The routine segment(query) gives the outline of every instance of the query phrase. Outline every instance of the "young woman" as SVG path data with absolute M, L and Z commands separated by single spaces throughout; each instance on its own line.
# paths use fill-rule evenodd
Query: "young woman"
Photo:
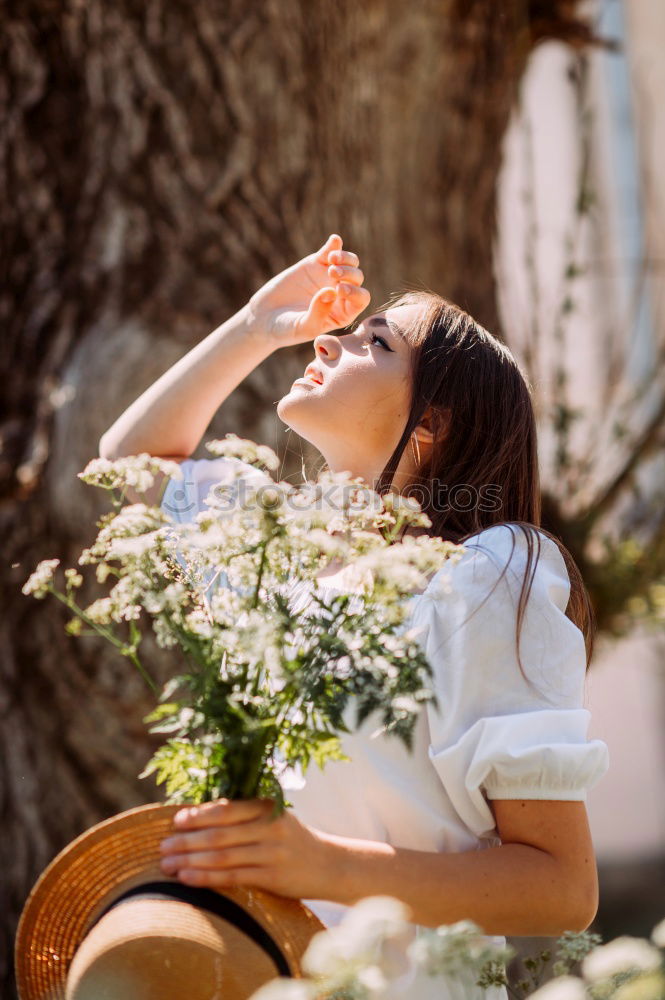
M 434 671 L 440 710 L 420 713 L 412 754 L 390 737 L 371 740 L 369 723 L 343 741 L 351 762 L 335 762 L 287 781 L 287 796 L 295 806 L 273 821 L 270 801 L 220 802 L 181 811 L 173 835 L 164 844 L 163 870 L 196 887 L 256 886 L 306 901 L 327 925 L 338 921 L 348 905 L 368 895 L 394 895 L 410 907 L 414 924 L 430 927 L 471 918 L 490 935 L 552 935 L 588 927 L 597 909 L 597 874 L 584 801 L 586 791 L 607 769 L 605 744 L 585 739 L 590 714 L 583 707 L 585 669 L 591 652 L 591 616 L 583 584 L 568 552 L 540 527 L 540 500 L 534 416 L 527 386 L 511 353 L 465 313 L 432 293 L 407 293 L 348 332 L 334 333 L 357 319 L 370 302 L 358 258 L 333 234 L 321 249 L 270 280 L 243 309 L 196 346 L 133 403 L 100 440 L 100 455 L 111 458 L 143 451 L 183 462 L 184 480 L 158 484 L 149 500 L 162 503 L 178 521 L 193 519 L 212 484 L 226 477 L 229 459 L 190 460 L 217 408 L 254 367 L 277 349 L 313 340 L 314 359 L 278 403 L 278 417 L 317 447 L 332 471 L 349 470 L 375 488 L 416 495 L 432 521 L 431 532 L 466 545 L 462 559 L 451 569 L 449 590 L 438 573 L 413 601 L 413 623 L 424 625 L 421 641 Z M 344 566 L 322 575 L 322 585 L 344 589 Z

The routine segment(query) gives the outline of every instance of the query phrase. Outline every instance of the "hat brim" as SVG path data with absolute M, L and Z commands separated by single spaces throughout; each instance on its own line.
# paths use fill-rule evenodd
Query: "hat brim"
M 15 950 L 16 979 L 21 1000 L 64 1000 L 67 974 L 77 949 L 87 932 L 110 904 L 128 890 L 153 880 L 177 883 L 177 879 L 166 877 L 160 869 L 160 841 L 172 832 L 172 819 L 180 807 L 151 804 L 126 811 L 91 828 L 68 845 L 48 866 L 35 885 L 25 905 L 18 927 Z M 302 902 L 257 889 L 236 887 L 223 890 L 223 895 L 237 903 L 257 921 L 272 938 L 288 962 L 292 976 L 302 976 L 300 961 L 313 935 L 326 928 Z

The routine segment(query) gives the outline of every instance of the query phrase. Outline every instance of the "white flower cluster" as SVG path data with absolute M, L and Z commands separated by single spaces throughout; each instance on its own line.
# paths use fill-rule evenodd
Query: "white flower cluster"
M 406 906 L 392 897 L 376 896 L 363 899 L 351 909 L 339 925 L 314 936 L 303 959 L 303 970 L 318 980 L 319 988 L 323 982 L 327 992 L 347 988 L 355 981 L 367 987 L 371 995 L 382 994 L 389 984 L 406 985 L 412 981 L 415 974 L 415 966 L 407 950 L 414 937 L 414 929 L 408 922 L 410 912 Z
M 154 720 L 171 738 L 157 754 L 157 780 L 189 802 L 225 796 L 273 795 L 283 805 L 276 767 L 344 759 L 338 732 L 345 708 L 356 698 L 358 725 L 371 713 L 379 713 L 377 732 L 410 742 L 416 715 L 426 700 L 436 700 L 429 681 L 431 669 L 417 639 L 419 630 L 407 628 L 408 598 L 462 549 L 434 537 L 404 535 L 405 529 L 426 523 L 416 503 L 390 495 L 384 499 L 347 473 L 326 473 L 315 482 L 296 487 L 264 476 L 237 475 L 228 492 L 212 487 L 206 506 L 191 523 L 174 523 L 163 508 L 134 502 L 102 516 L 96 541 L 79 555 L 79 565 L 93 565 L 99 584 L 111 583 L 107 593 L 82 609 L 73 601 L 73 591 L 82 581 L 76 570 L 66 570 L 67 592 L 62 598 L 76 615 L 68 627 L 71 634 L 80 634 L 83 623 L 101 634 L 147 675 L 139 657 L 142 623 L 147 615 L 158 646 L 180 650 L 182 684 L 163 701 Z M 116 460 L 94 459 L 80 477 L 109 491 L 150 488 L 157 472 L 181 478 L 183 470 L 175 463 L 142 455 Z M 212 453 L 240 459 L 237 474 L 247 462 L 270 469 L 278 468 L 277 456 L 270 449 L 231 435 L 207 445 Z M 56 560 L 42 562 L 26 585 L 25 592 L 41 596 L 49 591 Z M 345 590 L 332 599 L 317 576 L 333 563 L 345 568 Z M 310 588 L 310 602 L 295 613 L 291 598 L 300 583 Z
M 153 456 L 147 453 L 140 453 L 139 455 L 123 457 L 113 460 L 102 458 L 96 458 L 90 461 L 82 472 L 78 473 L 78 477 L 88 484 L 111 490 L 132 486 L 137 492 L 144 492 L 153 486 L 156 474 L 160 473 L 171 478 L 182 479 L 183 475 L 179 463 Z
M 448 980 L 451 996 L 477 997 L 488 986 L 506 984 L 505 968 L 514 950 L 494 944 L 474 923 L 467 921 L 434 929 L 417 928 L 411 921 L 411 912 L 403 903 L 387 895 L 365 898 L 350 908 L 338 925 L 314 935 L 301 962 L 307 978 L 297 980 L 277 978 L 256 991 L 249 1000 L 335 1000 L 341 996 L 363 1000 L 437 1000 L 442 994 L 440 976 Z M 662 949 L 665 944 L 665 920 L 653 930 L 652 941 L 623 936 L 605 945 L 591 946 L 598 936 L 568 932 L 559 939 L 557 953 L 576 960 L 583 956 L 582 979 L 567 973 L 538 988 L 535 980 L 526 994 L 533 1000 L 661 1000 L 665 995 L 665 975 Z
M 652 930 L 651 940 L 658 948 L 665 949 L 665 918 Z
M 60 559 L 50 559 L 48 560 L 43 560 L 39 563 L 22 588 L 22 593 L 26 595 L 32 595 L 38 599 L 43 599 L 49 591 L 56 568 L 60 563 Z
M 459 996 L 479 993 L 474 984 L 489 966 L 502 966 L 511 951 L 492 944 L 473 923 L 467 922 L 434 930 L 418 929 L 412 922 L 410 909 L 392 896 L 374 896 L 363 899 L 350 908 L 340 924 L 314 935 L 303 958 L 303 969 L 309 978 L 296 981 L 280 978 L 268 983 L 253 994 L 251 1000 L 324 1000 L 337 996 L 361 997 L 365 1000 L 422 1000 L 439 996 L 440 985 L 434 979 L 443 972 L 457 982 Z
M 279 458 L 273 450 L 266 446 L 260 445 L 249 439 L 243 439 L 234 434 L 229 433 L 222 439 L 215 439 L 207 442 L 206 447 L 212 454 L 218 457 L 233 457 L 252 465 L 264 466 L 271 470 L 276 470 L 279 466 Z
M 369 579 L 381 583 L 386 589 L 414 592 L 424 589 L 431 574 L 441 567 L 443 560 L 449 556 L 454 561 L 450 543 L 439 538 L 427 536 L 406 536 L 399 546 L 376 546 L 370 551 L 359 556 L 352 564 L 350 578 L 362 585 Z
M 482 968 L 490 963 L 506 959 L 510 953 L 500 949 L 483 936 L 481 930 L 473 922 L 466 920 L 450 925 L 443 925 L 415 942 L 415 952 L 419 965 L 433 975 L 438 974 L 457 976 L 464 976 L 470 969 L 474 970 Z
M 661 1000 L 665 995 L 665 920 L 659 923 L 652 933 L 651 941 L 629 936 L 621 936 L 606 944 L 597 946 L 588 952 L 581 960 L 581 977 L 566 975 L 556 978 L 532 994 L 533 1000 L 624 1000 Z M 569 935 L 565 935 L 560 953 L 566 951 L 568 943 L 565 939 Z
M 582 963 L 582 974 L 589 983 L 605 982 L 622 973 L 638 973 L 656 971 L 662 964 L 663 958 L 658 948 L 643 939 L 627 936 L 622 936 L 605 945 L 598 947 L 585 957 Z
M 588 1000 L 588 995 L 584 984 L 581 980 L 573 976 L 565 975 L 552 980 L 539 989 L 532 996 L 538 997 L 538 1000 Z

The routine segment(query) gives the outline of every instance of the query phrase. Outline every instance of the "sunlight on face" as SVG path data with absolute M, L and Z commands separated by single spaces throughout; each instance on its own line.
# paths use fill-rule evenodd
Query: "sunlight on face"
M 276 408 L 280 419 L 321 451 L 331 466 L 351 469 L 372 468 L 389 457 L 400 438 L 408 415 L 410 403 L 410 365 L 412 349 L 403 334 L 418 313 L 420 306 L 412 304 L 393 307 L 366 317 L 353 333 L 323 334 L 313 340 L 314 358 L 307 364 L 308 378 L 296 380 Z

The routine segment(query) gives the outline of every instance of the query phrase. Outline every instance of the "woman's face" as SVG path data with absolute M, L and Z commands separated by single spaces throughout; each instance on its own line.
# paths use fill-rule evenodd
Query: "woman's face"
M 286 423 L 321 452 L 333 472 L 347 470 L 373 485 L 400 439 L 410 408 L 410 362 L 412 349 L 403 334 L 417 314 L 419 306 L 411 304 L 395 306 L 365 318 L 353 333 L 319 335 L 313 342 L 315 357 L 306 367 L 306 376 L 295 381 L 288 392 L 278 403 L 277 415 Z

